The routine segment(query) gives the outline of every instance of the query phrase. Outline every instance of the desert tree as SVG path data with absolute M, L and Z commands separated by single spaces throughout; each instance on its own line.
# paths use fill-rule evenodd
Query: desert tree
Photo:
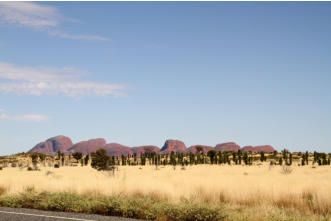
M 189 162 L 192 166 L 195 162 L 195 157 L 194 153 L 190 152 L 189 155 Z
M 291 166 L 292 165 L 293 157 L 292 153 L 290 153 L 289 156 L 289 161 L 288 165 Z
M 238 164 L 238 160 L 236 152 L 232 152 L 232 158 L 233 162 L 237 165 Z
M 57 159 L 55 160 L 60 160 L 61 155 L 61 151 L 59 149 L 57 152 Z
M 126 164 L 130 166 L 131 164 L 130 156 L 129 154 L 126 158 Z
M 204 148 L 202 147 L 204 146 L 198 145 L 195 147 L 197 153 L 203 153 Z
M 223 160 L 222 151 L 218 151 L 217 155 L 218 153 L 218 164 L 222 164 L 223 162 Z
M 308 154 L 308 150 L 306 153 L 302 154 L 301 159 L 302 157 L 301 161 L 301 165 L 303 165 L 301 166 L 308 165 L 308 159 L 309 155 Z
M 120 164 L 119 156 L 116 156 L 116 163 L 117 161 L 116 165 L 119 166 Z
M 287 157 L 288 153 L 288 150 L 287 149 L 283 149 L 282 152 L 283 158 L 287 163 L 287 161 L 288 155 Z
M 324 153 L 320 153 L 320 157 L 322 158 L 322 165 L 327 165 L 327 155 Z
M 59 150 L 57 153 L 57 160 L 60 160 L 62 155 L 62 152 Z
M 318 155 L 316 151 L 314 151 L 313 156 L 313 163 L 316 163 L 318 160 Z
M 170 163 L 173 167 L 175 171 L 176 168 L 176 163 L 177 165 L 176 158 L 174 151 L 171 151 L 170 156 Z
M 157 160 L 157 162 L 160 166 L 161 162 L 161 155 L 160 154 L 156 154 Z
M 167 162 L 164 158 L 162 161 L 162 165 L 165 166 L 167 165 Z
M 248 156 L 247 152 L 245 152 L 244 151 L 243 158 L 245 165 L 248 165 L 249 161 L 248 163 Z
M 281 156 L 279 159 L 279 165 L 283 165 L 283 158 Z
M 89 157 L 90 159 L 89 154 L 87 154 L 84 159 L 84 164 L 87 166 L 89 162 Z
M 115 156 L 111 156 L 110 159 L 110 167 L 111 165 L 110 169 L 114 170 L 116 166 L 116 160 Z
M 64 153 L 59 150 L 57 153 L 57 159 L 56 160 L 60 161 L 61 159 L 62 165 L 63 167 L 64 163 L 64 155 L 65 157 Z M 59 161 L 58 164 L 60 164 Z
M 263 151 L 261 151 L 260 154 L 260 161 L 262 162 L 266 161 L 266 159 L 265 155 Z
M 37 167 L 39 155 L 37 153 L 33 153 L 30 155 L 31 157 L 32 162 L 34 169 L 35 170 L 39 169 Z
M 184 160 L 184 153 L 178 153 L 176 154 L 177 156 L 177 162 L 180 164 L 182 164 Z
M 202 164 L 206 164 L 206 161 L 207 157 L 205 153 L 203 153 L 202 156 Z
M 145 156 L 148 160 L 149 161 L 149 165 L 153 164 L 152 159 L 153 161 L 152 157 L 153 159 L 153 153 L 155 153 L 153 149 L 153 147 L 149 146 L 147 146 L 143 148 Z
M 157 154 L 153 155 L 153 160 L 155 167 L 156 170 L 158 170 L 159 160 L 158 156 L 156 155 Z
M 176 163 L 176 159 L 174 151 L 171 151 L 170 156 L 170 163 L 171 165 L 175 165 Z
M 126 157 L 122 154 L 121 156 L 122 166 L 126 165 Z
M 242 157 L 242 151 L 240 150 L 239 149 L 237 155 L 238 153 L 238 159 L 239 165 L 241 165 Z
M 164 155 L 164 156 L 166 164 L 169 164 L 169 159 L 168 161 L 169 157 L 169 154 L 167 153 L 165 154 Z
M 200 153 L 197 153 L 197 164 L 201 164 L 202 162 L 202 158 Z
M 207 152 L 207 155 L 210 159 L 211 164 L 214 164 L 215 162 L 215 158 L 216 154 L 217 154 L 215 150 L 211 150 Z
M 61 162 L 63 167 L 65 163 L 65 157 L 64 153 L 62 153 L 61 158 Z
M 144 153 L 141 153 L 140 156 L 140 164 L 143 166 L 147 165 L 146 164 L 146 158 Z
M 43 166 L 45 166 L 46 156 L 45 154 L 40 153 L 39 156 L 40 162 L 43 162 Z
M 76 158 L 76 160 L 78 164 L 81 158 L 82 160 L 83 154 L 80 152 L 74 152 L 72 155 L 75 160 Z
M 111 159 L 106 150 L 104 149 L 100 149 L 95 152 L 92 152 L 91 155 L 91 167 L 98 170 L 107 170 L 109 169 L 110 159 Z
M 309 155 L 308 151 L 306 151 L 305 156 L 306 165 L 310 164 L 309 163 Z

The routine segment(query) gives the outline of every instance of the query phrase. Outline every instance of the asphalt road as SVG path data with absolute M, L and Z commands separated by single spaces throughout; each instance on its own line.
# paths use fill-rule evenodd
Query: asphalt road
M 43 211 L 31 209 L 11 208 L 6 208 L 0 207 L 0 221 L 63 221 L 118 221 L 137 221 L 136 219 L 132 219 L 116 217 L 105 216 L 85 214 L 68 213 L 62 212 Z

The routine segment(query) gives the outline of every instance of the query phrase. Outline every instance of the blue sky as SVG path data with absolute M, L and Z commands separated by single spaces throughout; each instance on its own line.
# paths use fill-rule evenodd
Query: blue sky
M 286 148 L 295 151 L 314 150 L 331 152 L 331 90 L 331 3 L 327 2 L 257 2 L 253 3 L 243 2 L 98 2 L 39 2 L 1 3 L 0 5 L 0 155 L 26 151 L 39 142 L 56 135 L 67 135 L 75 142 L 103 136 L 109 142 L 116 142 L 131 146 L 147 144 L 162 146 L 166 139 L 180 139 L 187 145 L 199 144 L 214 145 L 221 142 L 236 141 L 240 146 L 270 144 L 279 150 Z

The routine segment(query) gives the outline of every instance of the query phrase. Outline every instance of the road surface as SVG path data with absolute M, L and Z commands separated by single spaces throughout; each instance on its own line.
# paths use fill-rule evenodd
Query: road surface
M 69 213 L 62 212 L 44 211 L 30 209 L 12 208 L 8 208 L 0 207 L 0 221 L 137 221 L 136 219 L 132 219 L 116 217 L 105 216 L 85 214 Z

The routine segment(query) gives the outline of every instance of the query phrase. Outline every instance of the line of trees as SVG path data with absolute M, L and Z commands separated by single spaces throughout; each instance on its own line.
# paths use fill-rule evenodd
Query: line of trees
M 294 161 L 303 166 L 308 165 L 310 161 L 309 158 L 313 158 L 311 160 L 312 164 L 325 165 L 330 165 L 331 154 L 320 153 L 314 152 L 313 154 L 307 153 L 292 153 L 285 149 L 280 154 L 276 151 L 272 153 L 266 153 L 262 152 L 258 153 L 247 152 L 237 151 L 239 152 L 227 151 L 219 151 L 211 150 L 206 153 L 198 147 L 196 153 L 178 153 L 172 152 L 169 154 L 158 154 L 154 152 L 148 151 L 140 154 L 139 159 L 136 154 L 126 156 L 122 155 L 121 157 L 109 156 L 106 150 L 101 149 L 91 154 L 92 162 L 92 167 L 101 170 L 109 169 L 110 165 L 111 167 L 122 165 L 155 165 L 156 169 L 160 165 L 164 166 L 169 165 L 175 166 L 178 165 L 186 166 L 190 165 L 207 164 L 216 164 L 223 165 L 221 164 L 238 165 L 251 165 L 255 162 L 265 162 L 269 161 L 272 165 L 276 164 L 289 166 L 293 164 Z
M 137 165 L 143 166 L 148 165 L 155 165 L 157 169 L 161 164 L 162 166 L 170 165 L 175 167 L 179 165 L 183 166 L 205 164 L 226 165 L 251 165 L 254 163 L 270 162 L 270 165 L 285 165 L 290 166 L 295 162 L 301 166 L 312 164 L 313 165 L 330 165 L 331 154 L 321 153 L 317 152 L 309 153 L 308 151 L 304 153 L 292 153 L 285 149 L 279 153 L 276 151 L 272 153 L 267 153 L 261 152 L 257 153 L 237 151 L 221 151 L 211 150 L 207 152 L 204 152 L 202 147 L 198 146 L 196 149 L 195 153 L 176 153 L 172 151 L 170 154 L 159 154 L 147 148 L 139 156 L 135 153 L 131 155 L 114 156 L 110 156 L 106 150 L 102 149 L 85 156 L 80 152 L 76 152 L 71 155 L 67 156 L 62 152 L 59 151 L 55 158 L 56 164 L 53 166 L 64 166 L 65 160 L 69 160 L 71 163 L 71 157 L 79 164 L 82 166 L 91 164 L 92 167 L 98 170 L 104 170 L 113 169 L 117 166 L 124 165 L 132 166 Z M 46 154 L 32 153 L 30 155 L 34 169 L 37 169 L 37 164 L 40 162 L 45 164 Z

